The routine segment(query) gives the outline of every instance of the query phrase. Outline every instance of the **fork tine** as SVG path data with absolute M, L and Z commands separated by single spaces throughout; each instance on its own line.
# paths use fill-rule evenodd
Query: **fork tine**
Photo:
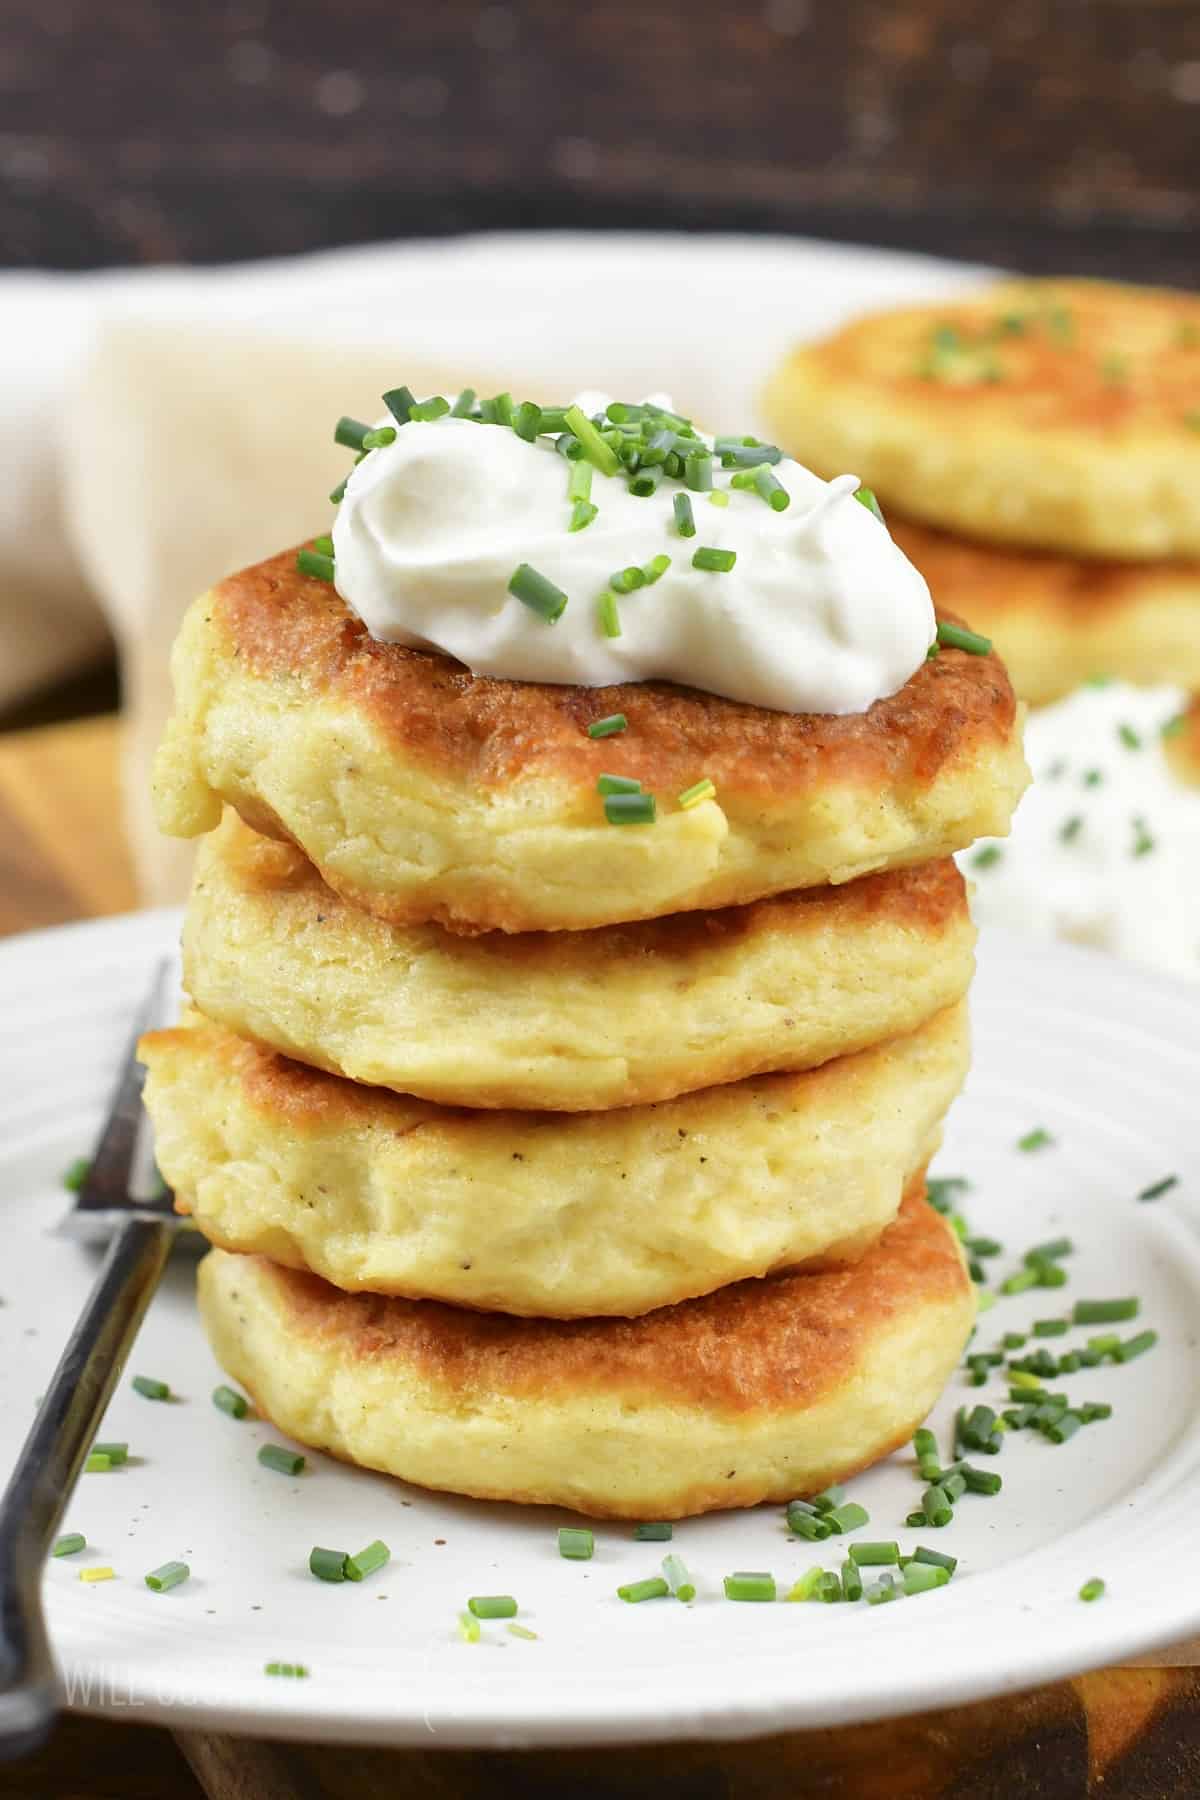
M 161 1013 L 170 961 L 164 958 L 158 963 L 147 995 L 139 1007 L 108 1115 L 95 1148 L 89 1170 L 76 1201 L 79 1208 L 101 1210 L 128 1203 L 130 1180 L 142 1116 L 141 1096 L 146 1072 L 135 1056 L 138 1038 L 157 1021 Z

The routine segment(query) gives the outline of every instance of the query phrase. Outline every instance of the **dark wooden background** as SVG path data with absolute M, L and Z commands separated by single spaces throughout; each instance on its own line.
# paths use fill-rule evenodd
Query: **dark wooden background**
M 1093 270 L 1196 284 L 1200 181 L 1200 4 L 1195 0 L 654 0 L 126 0 L 9 0 L 0 7 L 0 261 L 63 267 L 254 256 L 382 237 L 503 227 L 628 226 L 775 229 L 910 246 L 1038 268 Z

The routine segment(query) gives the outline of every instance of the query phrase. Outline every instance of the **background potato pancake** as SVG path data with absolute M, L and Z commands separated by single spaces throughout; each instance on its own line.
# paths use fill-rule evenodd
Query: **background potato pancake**
M 962 877 L 949 859 L 740 907 L 580 932 L 452 936 L 436 925 L 391 926 L 343 902 L 294 847 L 256 836 L 231 812 L 200 845 L 184 933 L 184 985 L 205 1016 L 292 1057 L 357 1080 L 452 1105 L 585 1110 L 648 1102 L 762 1072 L 810 1067 L 911 1030 L 965 994 L 973 971 L 974 932 Z
M 1200 785 L 1200 697 L 1193 696 L 1190 704 L 1177 723 L 1165 734 L 1164 744 L 1171 766 L 1182 779 L 1192 784 Z
M 813 1493 L 858 1471 L 905 1441 L 933 1403 L 960 1356 L 974 1320 L 975 1299 L 954 1233 L 916 1190 L 878 1244 L 853 1268 L 746 1283 L 635 1320 L 525 1321 L 369 1295 L 351 1295 L 262 1259 L 211 1252 L 198 1272 L 201 1312 L 218 1360 L 278 1428 L 304 1444 L 420 1484 L 486 1498 L 559 1505 L 600 1517 L 671 1518 Z
M 821 342 L 800 346 L 772 378 L 763 402 L 782 447 L 827 478 L 851 469 L 876 490 L 882 502 L 917 520 L 981 540 L 1116 558 L 1200 558 L 1200 298 L 1188 293 L 1086 281 L 1011 281 L 947 302 L 908 307 L 857 319 Z
M 1000 661 L 948 650 L 922 667 L 898 694 L 850 717 L 775 713 L 661 682 L 582 688 L 475 677 L 447 657 L 374 641 L 329 584 L 300 575 L 291 552 L 231 577 L 189 609 L 172 656 L 177 706 L 155 764 L 155 804 L 163 831 L 189 837 L 216 827 L 225 800 L 256 830 L 295 842 L 347 901 L 396 923 L 438 922 L 462 932 L 582 928 L 732 904 L 945 856 L 980 836 L 1003 834 L 1027 780 L 1016 703 Z M 615 827 L 606 823 L 596 781 L 602 771 L 636 776 L 660 801 L 653 826 Z M 684 811 L 673 797 L 702 774 L 715 781 L 716 797 Z M 619 710 L 630 725 L 618 738 L 589 739 L 588 722 Z
M 212 1242 L 316 1272 L 344 1289 L 435 1298 L 466 1306 L 553 1317 L 638 1313 L 779 1267 L 858 1255 L 894 1217 L 906 1183 L 932 1153 L 970 1058 L 966 1010 L 960 1003 L 906 1037 L 804 1073 L 765 1075 L 649 1106 L 576 1114 L 453 1110 L 350 1083 L 264 1051 L 204 1021 L 149 1035 L 141 1043 L 159 1163 L 178 1200 Z
M 1065 696 L 1089 677 L 1102 674 L 1143 686 L 1167 682 L 1200 689 L 1200 562 L 1137 562 L 1091 559 L 1004 548 L 949 535 L 888 513 L 892 537 L 927 580 L 936 603 L 966 617 L 974 629 L 992 637 L 1019 697 L 1029 704 L 1045 704 Z

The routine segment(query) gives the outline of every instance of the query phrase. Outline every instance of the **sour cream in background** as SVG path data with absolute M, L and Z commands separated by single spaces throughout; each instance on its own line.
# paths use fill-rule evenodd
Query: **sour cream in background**
M 591 496 L 598 513 L 584 529 L 570 532 L 569 465 L 547 437 L 528 443 L 509 428 L 448 417 L 400 426 L 393 443 L 373 450 L 352 471 L 332 530 L 338 591 L 376 639 L 448 653 L 478 675 L 587 686 L 661 678 L 772 710 L 850 714 L 898 691 L 920 666 L 934 637 L 935 621 L 927 585 L 871 511 L 854 499 L 854 475 L 829 483 L 786 457 L 772 471 L 791 497 L 787 510 L 775 511 L 754 491 L 730 488 L 730 475 L 714 457 L 713 481 L 726 505 L 691 492 L 695 536 L 679 536 L 672 502 L 686 487 L 668 478 L 647 498 L 630 493 L 626 470 L 612 476 L 593 471 Z M 620 637 L 604 636 L 596 608 L 614 573 L 666 554 L 671 564 L 654 584 L 619 596 Z M 569 597 L 563 614 L 552 624 L 507 591 L 509 581 L 520 564 L 528 564 Z M 696 569 L 691 559 L 700 546 L 737 553 L 728 573 Z M 586 395 L 585 410 L 603 397 Z
M 1162 729 L 1186 704 L 1186 695 L 1170 687 L 1140 689 L 1116 682 L 1082 687 L 1057 704 L 1029 713 L 1025 749 L 1035 779 L 1019 805 L 1009 839 L 981 844 L 959 856 L 960 865 L 975 884 L 973 908 L 977 920 L 1097 947 L 1173 973 L 1200 978 L 1200 788 L 1188 788 L 1172 772 L 1163 749 Z

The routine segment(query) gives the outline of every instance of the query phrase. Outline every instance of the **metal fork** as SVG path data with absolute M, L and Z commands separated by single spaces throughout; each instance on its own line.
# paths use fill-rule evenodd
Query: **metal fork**
M 141 1100 L 144 1071 L 134 1056 L 138 1036 L 160 1018 L 169 964 L 162 962 L 141 1008 L 108 1115 L 66 1231 L 80 1237 L 112 1236 L 86 1305 L 52 1378 L 0 1502 L 0 1760 L 28 1754 L 46 1738 L 58 1710 L 57 1682 L 42 1614 L 41 1581 L 46 1555 L 147 1307 L 161 1277 L 181 1222 L 173 1212 L 171 1194 L 163 1189 L 149 1199 L 135 1199 L 131 1192 L 144 1115 Z

